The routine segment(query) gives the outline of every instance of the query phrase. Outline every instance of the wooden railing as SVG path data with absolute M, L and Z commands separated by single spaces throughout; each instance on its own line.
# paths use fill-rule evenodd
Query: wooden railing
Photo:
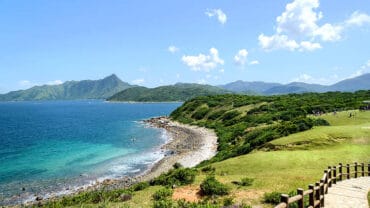
M 365 164 L 363 163 L 360 164 L 356 162 L 353 164 L 348 164 L 344 165 L 340 162 L 338 166 L 329 166 L 327 170 L 325 170 L 322 179 L 314 184 L 310 184 L 307 191 L 301 188 L 297 188 L 297 195 L 291 197 L 286 194 L 281 194 L 281 202 L 274 208 L 289 208 L 289 204 L 290 205 L 297 202 L 298 208 L 305 208 L 304 199 L 308 196 L 308 208 L 324 207 L 325 200 L 325 196 L 328 192 L 329 187 L 330 187 L 338 181 L 349 179 L 352 177 L 356 178 L 359 177 L 370 176 L 370 162 L 367 166 L 367 171 L 365 171 Z

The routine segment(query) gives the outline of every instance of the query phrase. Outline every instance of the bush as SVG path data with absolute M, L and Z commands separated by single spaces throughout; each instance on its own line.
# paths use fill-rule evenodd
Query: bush
M 318 119 L 314 119 L 313 121 L 313 125 L 316 126 L 329 126 L 330 125 L 326 120 L 319 118 Z
M 241 181 L 236 181 L 232 183 L 234 183 L 241 186 L 251 186 L 253 183 L 254 179 L 250 178 L 249 178 L 245 177 L 247 178 L 242 178 Z
M 215 168 L 209 165 L 204 167 L 200 170 L 203 172 L 215 172 Z
M 209 113 L 208 112 L 211 110 L 207 107 L 202 107 L 200 108 L 196 111 L 195 112 L 192 116 L 192 118 L 199 120 L 204 118 L 205 115 Z
M 216 180 L 214 176 L 208 176 L 200 185 L 201 192 L 205 195 L 211 196 L 212 195 L 227 195 L 229 192 L 229 188 L 223 184 Z
M 188 168 L 177 168 L 179 169 L 174 169 L 169 171 L 169 172 L 163 174 L 153 180 L 152 180 L 151 184 L 154 185 L 158 185 L 171 186 L 175 184 L 176 185 L 185 185 L 193 183 L 195 179 L 196 171 L 192 169 Z
M 224 198 L 223 203 L 224 206 L 229 206 L 233 205 L 233 198 L 229 197 L 225 197 L 227 198 Z
M 148 186 L 149 188 L 149 183 L 147 182 L 140 182 L 132 186 L 132 188 L 134 191 L 138 191 L 146 189 Z
M 153 204 L 153 208 L 171 208 L 175 207 L 173 205 L 173 201 L 168 199 L 164 199 L 166 200 L 155 201 Z
M 171 189 L 167 188 L 162 188 L 155 192 L 152 196 L 155 201 L 165 200 L 166 199 L 170 197 L 171 195 L 172 197 L 173 191 Z
M 178 169 L 183 167 L 180 163 L 176 162 L 173 166 L 173 168 Z
M 266 193 L 264 194 L 263 199 L 264 202 L 267 203 L 275 205 L 280 203 L 280 199 L 281 193 L 277 192 L 273 191 L 275 192 Z

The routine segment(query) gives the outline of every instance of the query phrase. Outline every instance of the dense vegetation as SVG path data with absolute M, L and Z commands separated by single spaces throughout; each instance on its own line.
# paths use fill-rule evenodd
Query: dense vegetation
M 199 96 L 215 95 L 229 93 L 229 91 L 216 87 L 208 85 L 192 84 L 183 84 L 179 83 L 174 85 L 157 87 L 156 88 L 136 87 L 125 90 L 114 95 L 107 100 L 112 101 L 125 101 L 148 102 L 155 102 L 178 101 L 185 101 L 192 98 Z
M 254 149 L 261 146 L 274 139 L 310 129 L 314 126 L 329 125 L 326 121 L 320 118 L 306 116 L 312 114 L 319 114 L 350 109 L 357 109 L 364 105 L 363 100 L 370 100 L 370 91 L 359 91 L 355 93 L 346 93 L 336 92 L 295 94 L 275 96 L 264 96 L 220 95 L 196 98 L 186 102 L 171 114 L 171 118 L 184 123 L 188 123 L 207 127 L 215 130 L 219 139 L 218 154 L 210 162 L 218 161 L 248 153 Z
M 85 99 L 105 99 L 122 90 L 129 88 L 133 86 L 120 80 L 117 76 L 113 74 L 100 80 L 69 81 L 62 84 L 56 85 L 50 85 L 36 86 L 26 90 L 14 91 L 0 96 L 0 101 L 18 101 L 41 100 L 62 100 Z

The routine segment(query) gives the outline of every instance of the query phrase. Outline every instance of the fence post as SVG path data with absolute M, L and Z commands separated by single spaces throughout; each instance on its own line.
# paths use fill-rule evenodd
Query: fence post
M 342 181 L 343 180 L 343 176 L 342 167 L 342 163 L 339 163 L 339 175 L 340 173 L 339 180 Z
M 321 191 L 320 184 L 321 183 L 317 182 L 315 184 L 317 188 L 318 186 L 318 188 L 315 193 L 315 201 L 319 201 L 318 207 L 321 207 L 321 203 L 320 196 L 321 194 L 320 193 Z
M 280 198 L 281 202 L 286 203 L 286 208 L 289 208 L 289 195 L 285 194 L 281 194 L 281 200 Z
M 355 173 L 355 178 L 359 177 L 358 176 L 358 171 L 357 173 L 358 169 L 358 166 L 357 168 L 358 164 L 357 162 L 353 163 L 355 164 L 355 171 L 354 169 Z
M 333 166 L 333 184 L 336 184 L 337 177 L 336 166 Z
M 323 208 L 324 206 L 324 198 L 325 192 L 324 187 L 325 189 L 325 182 L 324 184 L 325 181 L 321 179 L 320 182 L 320 193 L 322 196 L 320 201 L 322 202 L 320 203 Z
M 314 186 L 315 185 L 311 184 L 307 187 L 311 190 L 312 190 L 312 193 L 309 194 L 309 205 L 313 207 L 314 207 L 314 201 L 315 203 L 314 195 L 315 193 Z
M 364 163 L 361 163 L 361 176 L 364 177 L 365 176 Z
M 329 179 L 328 185 L 329 183 L 328 187 L 331 187 L 332 185 L 332 170 L 331 166 L 328 166 L 328 181 Z
M 347 173 L 347 179 L 350 179 L 350 164 L 348 164 L 346 165 Z
M 368 165 L 368 176 L 370 176 L 370 162 Z
M 325 176 L 323 181 L 324 185 L 323 184 L 324 190 L 323 194 L 326 194 L 328 190 L 329 187 L 328 182 L 328 170 L 324 170 L 324 174 Z M 325 185 L 327 185 L 326 187 L 325 189 Z
M 304 190 L 300 188 L 297 189 L 297 193 L 299 196 L 300 194 L 302 198 L 300 198 L 302 199 L 298 201 L 298 208 L 304 208 Z

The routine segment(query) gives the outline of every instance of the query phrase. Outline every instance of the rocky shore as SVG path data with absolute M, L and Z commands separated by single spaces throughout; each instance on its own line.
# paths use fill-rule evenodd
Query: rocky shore
M 83 187 L 73 190 L 66 190 L 70 194 L 77 194 L 82 192 L 101 189 L 108 190 L 127 188 L 136 183 L 143 181 L 148 181 L 171 169 L 175 163 L 179 163 L 186 167 L 193 167 L 205 160 L 212 158 L 217 153 L 217 137 L 214 131 L 205 128 L 187 125 L 171 120 L 167 117 L 157 117 L 142 121 L 151 127 L 164 129 L 168 135 L 169 139 L 167 143 L 161 147 L 162 150 L 165 154 L 165 156 L 146 171 L 134 177 L 124 177 L 120 179 L 107 179 L 103 181 L 96 181 L 94 185 Z M 35 199 L 26 203 L 27 205 L 43 203 L 46 200 L 50 200 L 58 198 L 60 196 L 52 196 L 45 199 L 40 196 L 35 196 Z

